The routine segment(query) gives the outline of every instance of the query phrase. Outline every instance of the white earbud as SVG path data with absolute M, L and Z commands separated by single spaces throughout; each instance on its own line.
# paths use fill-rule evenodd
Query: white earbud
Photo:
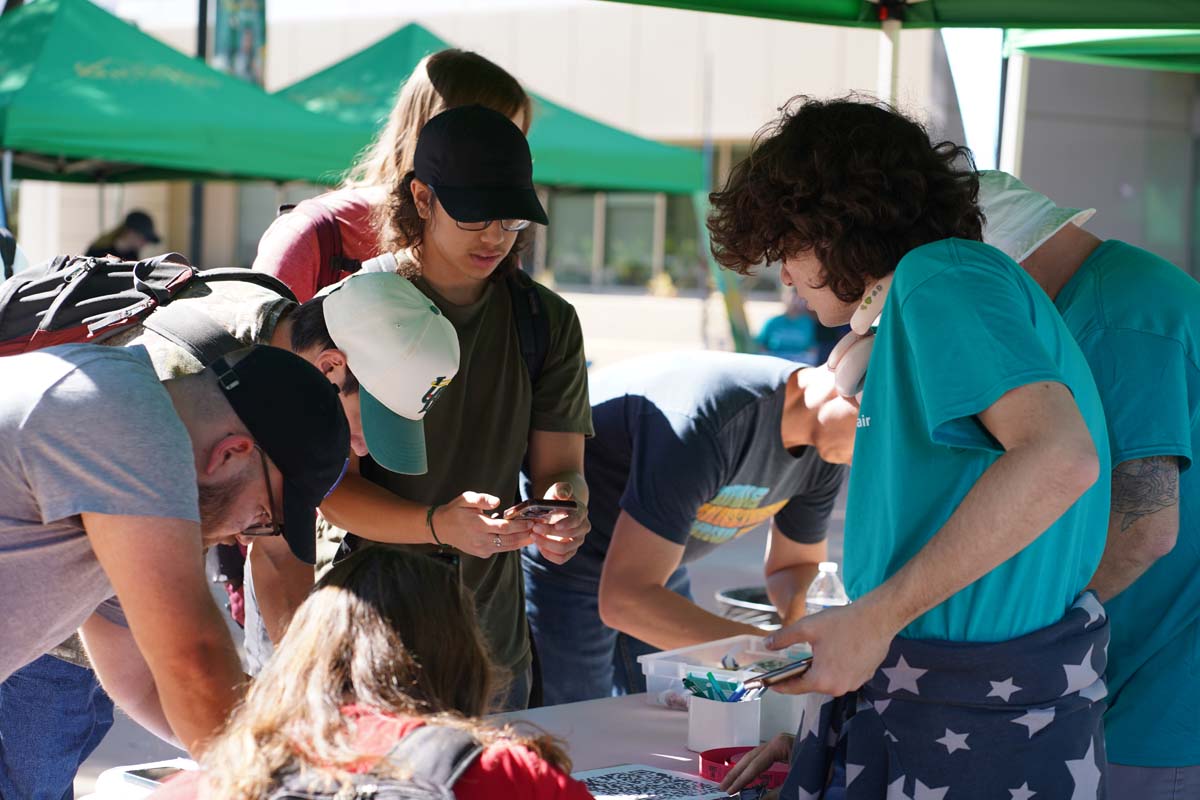
M 892 282 L 892 273 L 875 283 L 866 293 L 850 320 L 851 332 L 845 335 L 831 352 L 826 364 L 827 368 L 834 372 L 834 386 L 839 395 L 847 399 L 856 399 L 860 401 L 874 342 L 874 331 L 872 327 L 881 314 Z
M 851 318 L 850 322 L 851 330 L 860 335 L 866 335 L 882 312 L 885 301 L 891 285 L 894 273 L 889 273 L 888 275 L 878 280 L 866 293 Z
M 874 344 L 874 336 L 859 337 L 855 334 L 850 334 L 846 337 L 855 336 L 856 340 L 849 345 L 834 369 L 834 386 L 839 395 L 848 399 L 853 398 L 861 392 L 865 381 L 867 369 Z

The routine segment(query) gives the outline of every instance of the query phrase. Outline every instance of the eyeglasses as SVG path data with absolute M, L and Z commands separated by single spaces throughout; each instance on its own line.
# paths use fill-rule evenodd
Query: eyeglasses
M 269 502 L 268 519 L 266 523 L 255 525 L 242 531 L 240 535 L 248 537 L 262 537 L 283 535 L 283 524 L 276 522 L 275 513 L 276 508 L 266 456 L 263 450 L 256 443 L 255 448 L 259 454 Z
M 456 226 L 460 229 L 473 232 L 480 232 L 486 230 L 492 223 L 497 221 L 500 223 L 501 229 L 507 232 L 518 232 L 527 229 L 533 222 L 529 220 L 517 219 L 485 220 L 485 221 L 466 222 L 460 221 L 454 218 L 447 209 L 446 214 L 454 219 Z M 431 192 L 434 196 L 436 200 L 436 192 Z M 444 203 L 442 208 L 445 210 Z

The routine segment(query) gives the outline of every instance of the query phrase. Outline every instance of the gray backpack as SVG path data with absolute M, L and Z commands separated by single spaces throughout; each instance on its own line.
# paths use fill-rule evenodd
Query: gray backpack
M 458 728 L 431 724 L 419 728 L 406 735 L 384 758 L 411 776 L 406 779 L 384 778 L 368 773 L 355 776 L 353 799 L 358 800 L 454 800 L 453 786 L 481 754 L 483 747 L 470 732 Z M 266 800 L 334 800 L 339 797 L 338 787 L 329 785 L 314 775 L 302 775 L 299 770 L 291 770 L 281 776 L 279 787 Z

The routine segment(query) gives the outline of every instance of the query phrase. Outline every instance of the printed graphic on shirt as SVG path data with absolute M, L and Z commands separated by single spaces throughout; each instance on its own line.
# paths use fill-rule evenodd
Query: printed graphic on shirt
M 787 504 L 787 500 L 760 507 L 761 502 L 769 492 L 769 488 L 750 485 L 730 485 L 723 488 L 714 499 L 701 506 L 690 532 L 691 536 L 706 542 L 717 544 L 723 543 L 749 532 L 777 513 Z

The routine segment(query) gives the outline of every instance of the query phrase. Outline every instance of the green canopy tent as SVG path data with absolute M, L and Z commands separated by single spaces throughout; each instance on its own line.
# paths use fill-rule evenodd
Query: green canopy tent
M 535 181 L 542 184 L 605 190 L 631 191 L 692 192 L 703 188 L 703 164 L 700 152 L 648 140 L 603 124 L 534 94 L 534 120 L 529 139 L 534 158 Z M 426 55 L 452 46 L 417 24 L 409 24 L 365 49 L 276 93 L 308 110 L 337 119 L 356 130 L 357 141 L 341 155 L 347 158 L 369 144 L 395 103 L 397 89 Z
M 1064 28 L 1193 29 L 1200 23 L 1200 4 L 1192 0 L 607 0 L 613 2 L 852 27 L 877 28 L 884 34 L 880 54 L 881 62 L 879 95 L 892 102 L 898 96 L 899 34 L 902 28 L 989 28 L 1060 29 Z M 1013 172 L 1020 159 L 1021 134 L 1026 76 L 1021 59 L 1011 59 L 1008 82 L 1015 99 L 1006 108 L 1004 146 L 1009 169 Z M 741 304 L 726 289 L 733 281 L 722 279 L 722 271 L 709 264 L 726 294 L 727 306 L 736 330 Z
M 1200 73 L 1200 30 L 1174 30 L 1079 29 L 1075 30 L 1009 30 L 1005 37 L 1005 51 L 1007 55 L 1020 51 L 1030 56 L 1088 64 L 1194 73 Z
M 1200 10 L 1194 0 L 610 0 L 618 2 L 854 27 L 878 27 L 885 20 L 900 20 L 905 27 L 924 28 L 966 27 L 1013 28 L 1193 28 L 1200 17 Z
M 13 177 L 78 182 L 200 178 L 290 180 L 336 183 L 357 143 L 356 132 L 335 119 L 314 114 L 213 69 L 160 42 L 86 0 L 38 0 L 0 17 L 0 148 L 12 154 Z

